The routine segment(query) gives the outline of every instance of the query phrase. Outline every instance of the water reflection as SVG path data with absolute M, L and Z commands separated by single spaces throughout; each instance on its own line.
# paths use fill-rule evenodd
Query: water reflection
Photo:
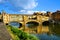
M 60 24 L 50 24 L 49 26 L 51 33 L 56 35 L 59 36 L 60 36 Z
M 47 26 L 49 27 L 49 30 L 50 30 L 48 34 L 47 33 L 43 33 L 43 34 L 33 34 L 36 35 L 40 40 L 60 40 L 60 24 L 51 24 Z M 19 23 L 15 22 L 10 23 L 10 25 L 15 26 L 15 27 L 19 27 Z M 42 25 L 42 27 L 47 27 Z M 31 26 L 31 24 L 29 24 Z M 35 25 L 35 24 L 34 24 Z M 33 26 L 33 25 L 32 25 Z M 50 33 L 50 34 L 49 34 Z
M 38 24 L 40 23 L 33 21 L 29 21 L 31 22 L 27 22 L 26 25 L 26 26 L 30 28 L 34 28 L 40 25 Z
M 41 34 L 33 34 L 35 35 L 41 40 L 60 40 L 60 37 L 57 36 L 52 34 L 53 35 L 48 35 L 45 33 Z
M 18 27 L 17 28 L 19 27 L 19 23 L 17 22 L 10 22 L 10 25 L 14 27 Z

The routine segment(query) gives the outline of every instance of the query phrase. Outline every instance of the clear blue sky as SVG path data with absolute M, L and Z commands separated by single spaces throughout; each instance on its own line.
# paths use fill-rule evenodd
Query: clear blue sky
M 53 12 L 57 10 L 60 10 L 60 0 L 0 0 L 0 12 L 3 10 L 7 12 L 8 13 L 27 13 L 25 14 L 30 13 L 36 11 L 49 11 Z

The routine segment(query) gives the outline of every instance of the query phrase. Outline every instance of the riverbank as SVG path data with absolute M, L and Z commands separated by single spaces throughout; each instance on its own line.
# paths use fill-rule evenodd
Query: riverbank
M 0 40 L 11 40 L 12 38 L 7 30 L 5 25 L 1 22 L 0 23 Z
M 40 40 L 35 36 L 30 34 L 22 31 L 22 30 L 17 29 L 19 28 L 13 27 L 8 25 L 7 28 L 9 32 L 13 39 L 14 40 Z

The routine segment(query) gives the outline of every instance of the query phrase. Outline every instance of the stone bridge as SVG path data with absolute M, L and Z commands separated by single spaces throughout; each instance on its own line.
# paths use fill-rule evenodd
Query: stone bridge
M 2 13 L 2 16 L 3 16 L 3 22 L 4 22 L 4 24 L 8 25 L 9 23 L 11 23 L 11 22 L 18 22 L 20 25 L 19 29 L 23 29 L 23 27 L 25 32 L 30 32 L 30 33 L 32 32 L 31 30 L 33 30 L 35 28 L 35 30 L 36 32 L 33 31 L 33 33 L 41 33 L 42 28 L 44 28 L 41 26 L 43 22 L 48 21 L 49 20 L 49 17 L 48 16 L 44 16 L 44 15 L 22 15 L 22 14 L 6 14 L 6 13 Z M 33 29 L 30 29 L 29 27 L 27 27 L 27 25 L 29 22 L 30 24 L 33 23 L 35 25 Z M 35 27 L 36 26 L 36 27 Z

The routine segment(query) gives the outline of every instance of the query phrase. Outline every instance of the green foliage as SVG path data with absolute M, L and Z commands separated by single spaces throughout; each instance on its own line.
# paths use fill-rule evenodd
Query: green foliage
M 16 35 L 14 40 L 20 40 L 18 36 Z
M 11 30 L 14 35 L 16 35 L 16 39 L 14 40 L 37 40 L 39 39 L 35 36 L 28 33 L 22 31 L 15 27 L 13 27 L 9 25 L 9 26 L 6 27 L 10 27 Z

